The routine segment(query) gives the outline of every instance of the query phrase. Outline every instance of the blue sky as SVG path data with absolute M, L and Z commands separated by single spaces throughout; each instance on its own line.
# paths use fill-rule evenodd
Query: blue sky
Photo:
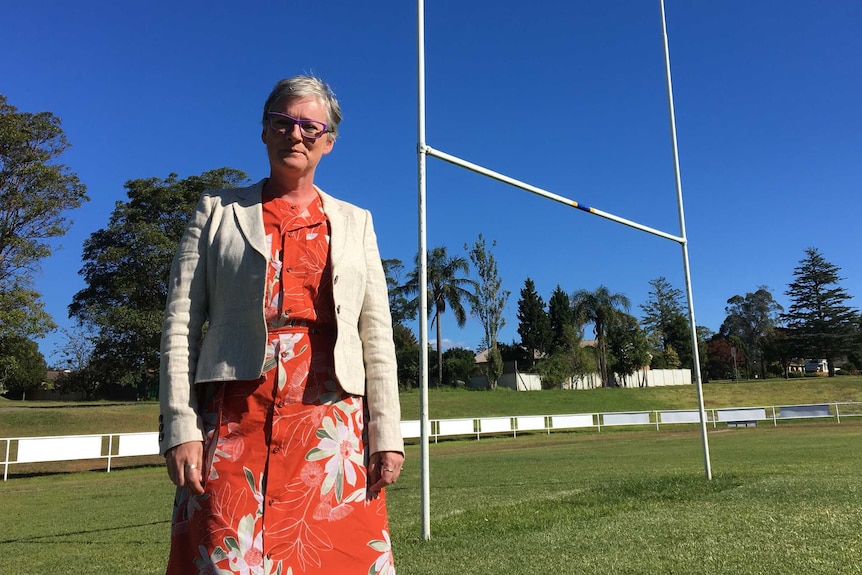
M 223 166 L 242 169 L 255 181 L 269 173 L 258 125 L 262 103 L 276 79 L 302 73 L 318 74 L 335 88 L 345 115 L 334 151 L 320 165 L 317 182 L 327 192 L 372 210 L 383 257 L 401 259 L 410 266 L 417 247 L 416 5 L 412 0 L 231 3 L 226 7 L 204 2 L 67 2 L 35 0 L 5 6 L 0 44 L 0 90 L 19 110 L 58 114 L 73 146 L 62 158 L 88 187 L 92 201 L 70 215 L 75 224 L 36 279 L 47 309 L 61 326 L 70 325 L 65 308 L 83 284 L 78 274 L 82 242 L 106 223 L 115 202 L 125 200 L 124 184 L 128 179 L 192 175 Z M 728 298 L 768 285 L 779 302 L 806 247 L 818 247 L 827 260 L 839 266 L 853 306 L 862 306 L 862 264 L 859 222 L 862 211 L 862 4 L 854 0 L 708 3 L 668 0 L 666 5 L 686 220 L 697 322 L 717 331 Z M 679 234 L 670 144 L 658 2 L 610 1 L 426 0 L 427 142 L 430 146 L 599 209 L 674 234 Z M 564 206 L 428 158 L 428 243 L 459 253 L 480 234 L 493 241 L 504 285 L 511 293 L 501 341 L 517 339 L 517 299 L 526 277 L 531 277 L 546 301 L 557 284 L 568 292 L 604 285 L 629 297 L 637 317 L 650 289 L 648 281 L 662 276 L 684 289 L 680 245 Z M 443 328 L 450 345 L 477 346 L 483 330 L 474 319 L 462 330 L 444 316 Z M 50 336 L 39 345 L 49 359 L 58 337 Z

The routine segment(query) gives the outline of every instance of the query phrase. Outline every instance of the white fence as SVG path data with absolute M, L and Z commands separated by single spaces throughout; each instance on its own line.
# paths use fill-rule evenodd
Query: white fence
M 595 428 L 598 432 L 603 427 L 632 425 L 662 427 L 660 425 L 700 423 L 700 418 L 698 410 L 654 410 L 650 411 L 518 416 L 431 420 L 431 436 L 436 442 L 440 437 L 475 436 L 478 440 L 482 435 L 495 434 L 510 434 L 517 437 L 518 432 L 531 431 L 549 432 L 579 428 Z M 759 421 L 770 421 L 777 426 L 780 420 L 811 418 L 835 418 L 839 424 L 842 417 L 862 416 L 862 402 L 834 402 L 821 404 L 732 408 L 712 408 L 706 410 L 707 423 L 716 428 L 719 423 L 731 426 L 742 423 L 755 425 Z M 402 421 L 401 427 L 405 439 L 420 438 L 420 421 Z
M 642 426 L 654 426 L 658 430 L 661 425 L 700 423 L 698 410 L 655 410 L 651 411 L 513 416 L 431 420 L 431 435 L 436 442 L 440 437 L 475 436 L 478 440 L 482 435 L 499 434 L 510 434 L 515 437 L 521 432 L 544 432 L 591 428 L 600 431 L 602 427 L 631 425 Z M 110 472 L 113 459 L 121 457 L 159 455 L 158 432 L 102 434 L 70 436 L 0 438 L 0 448 L 4 454 L 4 482 L 8 477 L 9 466 L 14 464 L 80 460 L 106 460 L 106 471 Z M 833 402 L 817 404 L 706 409 L 707 420 L 714 428 L 720 423 L 729 426 L 755 426 L 760 421 L 770 421 L 777 426 L 779 420 L 819 418 L 834 418 L 839 424 L 842 417 L 862 416 L 862 402 Z M 420 438 L 420 425 L 419 420 L 401 421 L 401 431 L 405 439 Z
M 4 467 L 4 482 L 7 478 L 9 465 L 19 463 L 38 463 L 45 462 L 102 459 L 106 459 L 106 470 L 110 472 L 113 458 L 148 455 L 159 455 L 158 432 L 138 433 L 35 437 L 8 438 L 0 439 L 0 445 L 5 455 L 3 463 Z

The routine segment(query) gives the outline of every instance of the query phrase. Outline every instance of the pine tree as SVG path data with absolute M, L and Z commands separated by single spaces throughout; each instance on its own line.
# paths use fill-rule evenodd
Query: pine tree
M 667 367 L 664 362 L 668 348 L 673 348 L 679 355 L 673 354 L 674 358 L 690 366 L 692 357 L 691 344 L 690 324 L 686 316 L 682 290 L 673 287 L 665 277 L 660 277 L 648 282 L 652 289 L 649 293 L 647 303 L 638 305 L 644 314 L 641 320 L 641 324 L 653 347 L 652 351 L 654 362 L 650 365 L 654 368 L 662 368 Z
M 855 337 L 854 321 L 858 312 L 845 304 L 852 297 L 840 286 L 839 267 L 827 261 L 816 248 L 807 248 L 806 255 L 794 271 L 795 280 L 790 283 L 786 292 L 792 302 L 786 314 L 782 315 L 797 355 L 807 358 L 827 359 L 830 378 L 835 374 L 834 360 L 852 350 Z
M 550 348 L 551 353 L 563 351 L 571 351 L 572 347 L 577 344 L 579 329 L 571 301 L 568 295 L 558 284 L 548 302 L 548 312 L 552 337 Z
M 521 343 L 529 352 L 530 368 L 534 365 L 537 354 L 547 352 L 551 341 L 551 333 L 550 322 L 543 299 L 537 293 L 532 279 L 526 278 L 525 284 L 520 293 L 517 316 L 519 321 L 518 332 L 521 338 Z

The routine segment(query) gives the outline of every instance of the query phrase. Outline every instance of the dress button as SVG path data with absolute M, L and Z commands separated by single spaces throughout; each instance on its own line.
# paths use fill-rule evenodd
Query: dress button
M 278 453 L 280 451 L 280 447 L 277 446 L 272 449 L 273 453 Z
M 337 284 L 338 281 L 338 277 L 340 277 L 336 275 L 333 279 L 333 283 L 336 284 Z
M 340 314 L 340 304 L 336 306 L 336 313 L 339 314 Z

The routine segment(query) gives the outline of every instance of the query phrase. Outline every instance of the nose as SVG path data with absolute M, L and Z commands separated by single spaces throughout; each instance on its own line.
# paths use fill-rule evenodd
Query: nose
M 302 135 L 299 122 L 293 122 L 289 130 L 285 130 L 285 135 L 293 140 L 298 141 L 303 141 L 303 135 Z

